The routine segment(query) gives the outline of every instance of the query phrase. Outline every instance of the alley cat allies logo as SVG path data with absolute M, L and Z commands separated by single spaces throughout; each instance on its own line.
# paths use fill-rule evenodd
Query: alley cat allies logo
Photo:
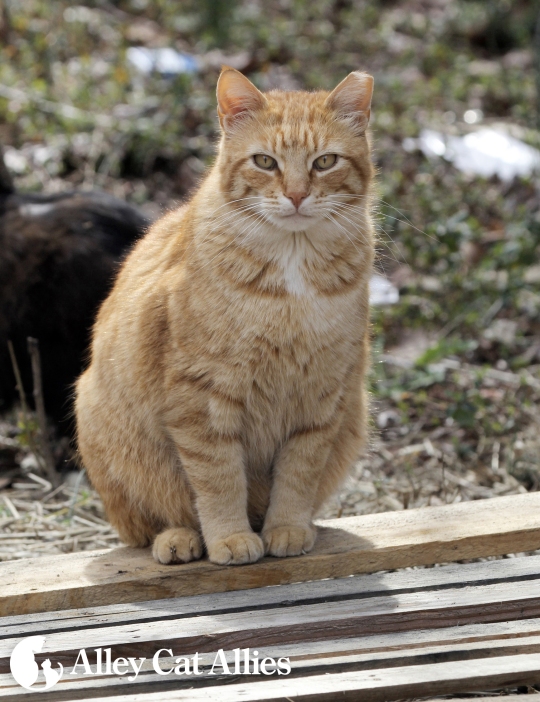
M 11 672 L 16 682 L 24 688 L 31 691 L 47 690 L 53 687 L 63 675 L 63 668 L 62 664 L 58 663 L 58 671 L 53 668 L 49 659 L 44 660 L 41 664 L 41 668 L 45 678 L 45 686 L 40 686 L 33 687 L 37 680 L 39 675 L 39 667 L 35 659 L 34 653 L 40 653 L 43 647 L 45 640 L 45 636 L 33 636 L 25 639 L 16 645 L 10 657 L 10 666 Z
M 79 651 L 72 669 L 66 669 L 66 675 L 82 676 L 127 675 L 130 682 L 135 682 L 145 663 L 144 673 L 152 671 L 161 676 L 177 675 L 183 676 L 244 675 L 290 675 L 291 667 L 289 658 L 259 657 L 259 652 L 255 650 L 237 648 L 229 652 L 220 649 L 215 653 L 176 657 L 172 650 L 163 648 L 156 651 L 151 660 L 145 658 L 121 657 L 113 659 L 111 648 L 95 648 L 89 655 L 84 648 Z M 16 682 L 27 690 L 38 692 L 51 689 L 62 677 L 65 669 L 58 661 L 58 669 L 54 668 L 49 658 L 40 663 L 45 683 L 38 682 L 40 667 L 35 659 L 35 654 L 42 651 L 46 636 L 33 636 L 22 640 L 14 648 L 10 658 L 11 672 Z M 90 659 L 96 662 L 91 664 Z

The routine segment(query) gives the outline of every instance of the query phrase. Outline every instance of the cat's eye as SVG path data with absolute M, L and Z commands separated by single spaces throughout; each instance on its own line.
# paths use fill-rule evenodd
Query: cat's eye
M 315 169 L 320 170 L 326 170 L 330 168 L 336 164 L 338 157 L 336 154 L 326 154 L 319 157 L 314 161 L 313 165 Z
M 267 155 L 263 154 L 258 154 L 253 157 L 256 165 L 263 169 L 268 170 L 272 170 L 277 166 L 277 161 L 273 158 Z

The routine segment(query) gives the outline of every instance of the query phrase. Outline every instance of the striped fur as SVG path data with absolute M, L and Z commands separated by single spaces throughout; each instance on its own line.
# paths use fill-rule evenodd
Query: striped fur
M 225 68 L 217 87 L 222 134 L 216 161 L 190 203 L 156 222 L 125 262 L 113 290 L 100 311 L 93 333 L 91 365 L 78 381 L 76 407 L 80 454 L 90 477 L 103 499 L 110 519 L 125 542 L 136 547 L 153 543 L 154 557 L 164 563 L 199 558 L 205 547 L 212 562 L 241 563 L 256 561 L 265 552 L 279 557 L 308 551 L 314 544 L 313 514 L 340 483 L 364 444 L 366 432 L 364 379 L 368 362 L 368 284 L 374 255 L 369 196 L 372 173 L 367 127 L 372 78 L 354 72 L 331 93 L 273 92 L 262 94 L 238 72 Z M 318 172 L 312 164 L 320 154 L 338 154 L 335 167 Z M 262 170 L 253 160 L 255 154 L 267 154 L 278 162 L 274 171 Z

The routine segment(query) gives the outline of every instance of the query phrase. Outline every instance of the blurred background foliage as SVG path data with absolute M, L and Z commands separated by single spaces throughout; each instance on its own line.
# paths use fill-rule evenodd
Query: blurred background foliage
M 404 148 L 404 140 L 416 138 L 424 127 L 461 135 L 472 128 L 463 115 L 475 111 L 478 126 L 497 125 L 526 143 L 539 148 L 539 104 L 540 31 L 538 3 L 525 0 L 128 0 L 73 3 L 62 0 L 3 0 L 0 29 L 0 140 L 19 189 L 54 191 L 75 187 L 101 187 L 158 215 L 187 196 L 213 158 L 218 126 L 215 111 L 215 83 L 223 62 L 244 71 L 261 89 L 331 88 L 351 70 L 364 69 L 375 75 L 372 133 L 378 174 L 376 212 L 379 246 L 377 266 L 400 290 L 400 302 L 374 310 L 374 415 L 383 445 L 381 472 L 390 479 L 405 446 L 428 440 L 436 452 L 419 455 L 425 463 L 440 452 L 457 471 L 487 466 L 494 474 L 476 479 L 492 486 L 502 465 L 528 489 L 538 488 L 540 389 L 540 224 L 538 175 L 504 181 L 465 174 L 443 159 L 427 159 L 418 149 Z M 198 69 L 188 74 L 141 73 L 129 60 L 129 47 L 170 48 L 195 58 Z

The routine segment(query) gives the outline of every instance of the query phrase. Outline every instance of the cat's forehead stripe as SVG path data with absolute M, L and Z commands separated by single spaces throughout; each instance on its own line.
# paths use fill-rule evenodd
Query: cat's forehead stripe
M 278 130 L 272 140 L 272 145 L 277 153 L 300 147 L 309 151 L 315 151 L 317 147 L 317 142 L 316 135 L 311 131 L 307 125 L 293 125 L 288 129 Z
M 268 135 L 271 145 L 277 153 L 283 151 L 300 147 L 312 152 L 319 149 L 322 135 L 320 131 L 323 121 L 319 108 L 310 101 L 305 104 L 292 100 L 281 105 L 280 113 L 273 112 L 277 123 L 268 130 Z

